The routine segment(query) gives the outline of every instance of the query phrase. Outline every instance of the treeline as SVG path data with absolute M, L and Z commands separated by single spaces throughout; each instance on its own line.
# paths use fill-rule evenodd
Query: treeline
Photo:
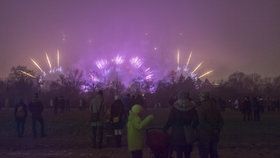
M 262 76 L 258 74 L 247 74 L 240 72 L 236 72 L 232 74 L 225 80 L 223 80 L 218 83 L 212 83 L 207 79 L 203 80 L 194 80 L 189 77 L 186 78 L 173 72 L 172 72 L 166 77 L 156 83 L 148 82 L 141 82 L 136 79 L 132 82 L 129 88 L 127 88 L 119 82 L 113 82 L 106 86 L 101 84 L 95 85 L 87 82 L 82 71 L 78 70 L 70 70 L 58 76 L 57 75 L 55 80 L 45 80 L 36 77 L 32 77 L 22 73 L 22 71 L 26 72 L 34 76 L 34 71 L 29 70 L 24 66 L 12 67 L 8 79 L 0 80 L 0 106 L 13 106 L 21 97 L 27 101 L 30 100 L 35 92 L 39 92 L 43 100 L 48 106 L 49 100 L 57 96 L 62 96 L 69 99 L 72 106 L 78 106 L 81 99 L 88 100 L 96 90 L 101 89 L 105 90 L 105 96 L 108 102 L 114 99 L 114 95 L 122 95 L 129 93 L 132 95 L 136 95 L 140 93 L 145 96 L 146 104 L 148 106 L 157 104 L 161 104 L 163 106 L 168 106 L 169 99 L 177 94 L 178 91 L 185 90 L 189 92 L 193 98 L 196 98 L 198 93 L 204 91 L 210 92 L 213 97 L 225 99 L 234 99 L 246 96 L 258 96 L 276 98 L 280 98 L 280 76 L 272 78 Z

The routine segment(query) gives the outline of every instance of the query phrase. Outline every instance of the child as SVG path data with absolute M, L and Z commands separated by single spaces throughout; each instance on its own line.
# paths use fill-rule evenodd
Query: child
M 139 116 L 143 110 L 142 106 L 135 104 L 131 109 L 129 113 L 127 126 L 128 134 L 128 148 L 131 153 L 132 157 L 133 158 L 142 158 L 143 156 L 142 150 L 144 146 L 144 130 L 143 130 L 153 119 L 154 118 L 153 115 L 151 115 L 147 116 L 144 120 L 141 120 L 140 116 Z

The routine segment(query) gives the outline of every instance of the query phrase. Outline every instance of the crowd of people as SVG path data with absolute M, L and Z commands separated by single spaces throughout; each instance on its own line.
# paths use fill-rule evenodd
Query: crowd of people
M 219 136 L 223 126 L 223 119 L 219 108 L 212 98 L 210 97 L 208 93 L 201 93 L 199 101 L 192 100 L 187 92 L 180 92 L 175 100 L 173 99 L 172 107 L 166 123 L 164 127 L 162 127 L 162 133 L 165 133 L 169 135 L 168 140 L 168 151 L 165 155 L 159 154 L 155 154 L 156 157 L 167 157 L 174 152 L 175 152 L 178 158 L 182 158 L 184 154 L 186 158 L 190 157 L 194 143 L 198 142 L 198 146 L 201 158 L 207 158 L 209 155 L 214 158 L 218 156 L 218 148 Z M 123 127 L 123 123 L 125 120 L 127 127 L 127 135 L 128 149 L 131 153 L 132 158 L 139 158 L 143 157 L 144 139 L 144 129 L 153 121 L 154 117 L 152 114 L 141 118 L 144 107 L 139 104 L 131 104 L 130 110 L 126 114 L 125 106 L 120 98 L 116 96 L 111 108 L 110 122 L 112 123 L 115 137 L 116 146 L 120 148 Z M 104 123 L 101 116 L 104 116 L 105 112 L 104 105 L 103 106 L 104 100 L 103 92 L 99 91 L 97 95 L 90 101 L 91 122 L 93 139 L 92 140 L 94 148 L 101 148 L 102 144 Z
M 182 91 L 169 98 L 168 104 L 170 104 L 170 110 L 167 121 L 160 131 L 154 135 L 156 139 L 154 143 L 150 143 L 152 149 L 160 149 L 152 146 L 163 146 L 159 140 L 166 139 L 166 149 L 161 153 L 154 151 L 155 157 L 160 158 L 166 158 L 175 153 L 177 158 L 189 158 L 196 144 L 201 158 L 218 158 L 218 143 L 224 122 L 221 113 L 228 103 L 234 110 L 239 110 L 243 115 L 243 121 L 260 121 L 262 111 L 279 111 L 279 100 L 269 100 L 258 97 L 246 97 L 232 101 L 225 101 L 221 99 L 212 98 L 208 92 L 203 92 L 199 94 L 199 98 L 193 99 L 188 92 Z M 143 157 L 144 140 L 146 127 L 154 120 L 155 116 L 151 115 L 144 117 L 143 112 L 145 108 L 145 100 L 141 94 L 133 96 L 129 94 L 121 96 L 116 95 L 113 100 L 111 106 L 105 106 L 104 102 L 113 98 L 105 98 L 104 92 L 100 90 L 90 97 L 90 101 L 80 100 L 79 110 L 87 108 L 90 115 L 90 121 L 92 140 L 92 148 L 102 148 L 105 136 L 104 132 L 109 129 L 111 130 L 115 147 L 122 147 L 122 141 L 127 140 L 128 149 L 131 154 L 132 158 L 139 158 Z M 26 118 L 30 112 L 32 121 L 32 129 L 34 138 L 37 138 L 37 124 L 40 123 L 40 137 L 46 137 L 44 121 L 42 114 L 45 109 L 38 93 L 35 93 L 33 98 L 27 106 L 22 99 L 16 104 L 14 113 L 16 124 L 18 137 L 23 137 L 24 133 Z M 55 114 L 65 112 L 67 101 L 62 95 L 51 100 L 50 106 Z M 127 134 L 127 139 L 123 139 L 124 132 Z M 153 141 L 153 137 L 151 139 L 147 141 Z M 158 108 L 157 105 L 152 108 Z M 126 133 L 123 129 L 127 129 Z

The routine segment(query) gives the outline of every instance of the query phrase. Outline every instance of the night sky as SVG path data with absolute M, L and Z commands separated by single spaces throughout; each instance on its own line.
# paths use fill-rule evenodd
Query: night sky
M 0 77 L 6 77 L 11 67 L 15 65 L 25 65 L 35 70 L 30 61 L 30 56 L 43 63 L 45 50 L 53 57 L 57 48 L 61 49 L 62 59 L 62 66 L 67 67 L 77 67 L 83 69 L 88 69 L 97 58 L 111 56 L 117 53 L 129 55 L 136 55 L 141 56 L 146 60 L 146 64 L 153 66 L 157 69 L 168 69 L 176 66 L 176 52 L 179 48 L 186 59 L 191 49 L 193 53 L 193 65 L 203 60 L 206 66 L 201 70 L 214 69 L 213 79 L 223 78 L 236 71 L 241 71 L 249 73 L 256 72 L 266 76 L 280 75 L 280 0 L 154 0 L 34 0 L 0 0 Z

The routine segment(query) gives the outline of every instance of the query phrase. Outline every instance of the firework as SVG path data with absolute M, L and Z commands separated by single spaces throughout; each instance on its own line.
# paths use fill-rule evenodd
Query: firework
M 108 65 L 108 61 L 103 59 L 96 61 L 96 65 L 99 69 L 103 69 Z
M 192 56 L 192 52 L 190 52 L 187 62 L 185 69 L 186 68 L 187 69 L 190 62 Z
M 196 68 L 191 72 L 194 73 L 200 68 L 203 63 L 204 62 L 202 62 L 198 64 Z
M 138 57 L 134 57 L 130 59 L 130 61 L 131 65 L 135 67 L 135 68 L 139 68 L 143 65 L 143 61 Z
M 29 73 L 21 70 L 17 70 L 23 74 L 32 78 L 36 78 L 36 77 Z
M 105 59 L 103 59 L 97 60 L 95 64 L 96 67 L 89 73 L 89 78 L 91 82 L 98 83 L 102 83 L 105 85 L 110 85 L 113 81 L 118 81 L 122 82 L 125 86 L 129 86 L 132 82 L 137 80 L 138 82 L 143 83 L 145 82 L 143 81 L 151 81 L 153 78 L 153 72 L 150 67 L 146 67 L 144 66 L 144 62 L 141 58 L 137 56 L 129 58 L 126 58 L 120 55 L 118 55 L 109 60 Z
M 43 70 L 35 60 L 31 58 L 31 60 L 36 67 L 44 74 L 46 73 L 43 71 Z
M 114 57 L 112 61 L 117 65 L 123 64 L 124 62 L 124 57 L 123 57 L 119 55 L 118 54 L 115 58 Z
M 180 53 L 178 49 L 177 56 L 177 61 L 176 59 L 177 65 L 177 71 L 176 73 L 178 77 L 182 75 L 187 78 L 187 77 L 191 77 L 192 79 L 197 80 L 199 75 L 203 77 L 213 72 L 213 71 L 207 73 L 207 74 L 200 75 L 196 72 L 202 67 L 203 63 L 204 62 L 200 62 L 196 67 L 195 66 L 193 70 L 191 70 L 191 64 L 190 64 L 193 54 L 192 50 L 187 58 L 186 65 L 184 65 L 184 69 L 181 69 L 180 60 Z
M 180 51 L 178 49 L 177 54 L 177 70 L 180 70 Z
M 52 67 L 50 59 L 47 53 L 46 52 L 46 57 L 48 65 L 49 65 L 50 71 L 52 70 Z
M 57 50 L 57 67 L 60 68 L 60 53 L 58 49 Z
M 212 73 L 213 71 L 214 70 L 209 70 L 211 71 L 208 71 L 197 78 L 201 78 L 206 76 Z
M 58 49 L 57 52 L 57 67 L 56 64 L 52 64 L 50 56 L 46 53 L 45 54 L 46 61 L 49 68 L 49 71 L 44 71 L 44 69 L 40 66 L 38 62 L 36 62 L 32 57 L 31 59 L 32 63 L 36 66 L 36 68 L 40 70 L 40 71 L 44 77 L 49 74 L 54 74 L 60 72 L 58 73 L 62 73 L 62 69 L 60 65 L 60 54 Z M 49 73 L 46 73 L 47 72 Z

